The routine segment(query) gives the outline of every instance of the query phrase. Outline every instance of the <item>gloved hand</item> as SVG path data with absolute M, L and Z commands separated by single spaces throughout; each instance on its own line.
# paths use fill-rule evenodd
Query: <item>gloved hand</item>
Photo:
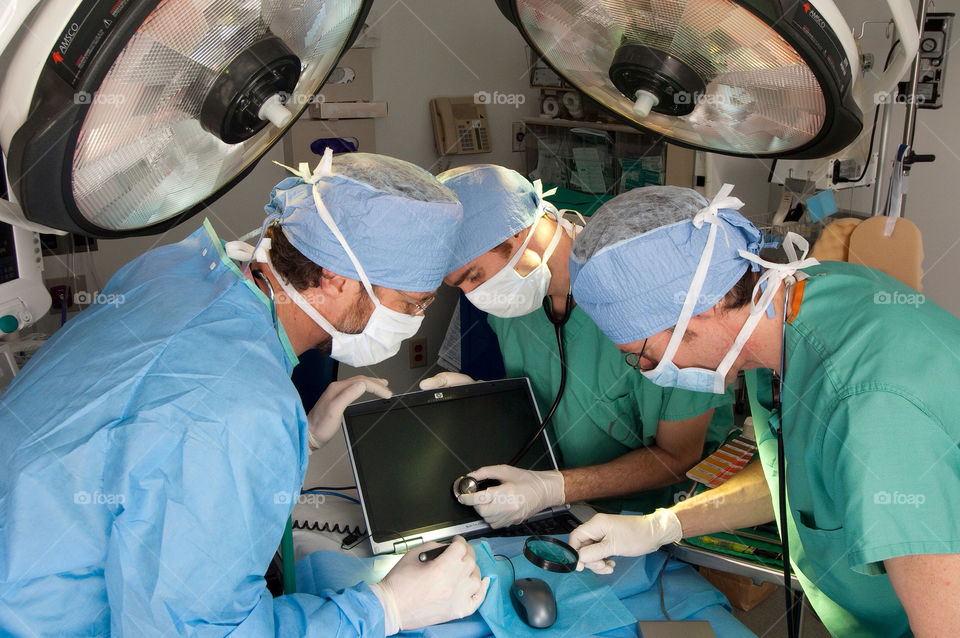
M 475 612 L 483 601 L 490 582 L 490 577 L 481 579 L 481 573 L 476 563 L 474 549 L 460 536 L 456 536 L 451 544 L 436 558 L 427 562 L 420 562 L 418 557 L 421 551 L 439 546 L 436 542 L 426 543 L 406 553 L 381 582 L 370 586 L 384 608 L 386 636 L 402 630 L 410 630 L 465 617 Z
M 531 471 L 505 465 L 483 467 L 468 474 L 478 480 L 493 479 L 500 481 L 500 485 L 470 494 L 461 494 L 458 500 L 462 504 L 475 507 L 476 511 L 494 528 L 504 527 L 521 522 L 545 508 L 560 505 L 565 502 L 564 481 L 562 474 L 558 470 L 540 471 Z
M 365 393 L 369 392 L 386 399 L 392 397 L 392 393 L 387 386 L 388 380 L 359 375 L 344 380 L 332 382 L 324 391 L 308 414 L 309 436 L 309 445 L 311 452 L 321 447 L 327 442 L 340 430 L 343 413 L 346 407 Z
M 649 515 L 617 515 L 597 514 L 588 521 L 571 532 L 568 544 L 579 552 L 579 561 L 576 569 L 580 571 L 585 567 L 599 574 L 611 574 L 616 563 L 606 557 L 617 555 L 624 556 L 638 556 L 653 552 L 663 545 L 679 541 L 682 537 L 680 521 L 671 510 L 661 508 Z
M 478 382 L 466 374 L 447 371 L 421 380 L 419 386 L 421 390 L 431 390 L 446 387 L 451 387 Z

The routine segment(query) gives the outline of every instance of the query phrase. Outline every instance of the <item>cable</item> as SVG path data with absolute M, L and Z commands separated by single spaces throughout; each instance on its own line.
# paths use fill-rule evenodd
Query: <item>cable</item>
M 874 146 L 879 115 L 880 105 L 878 101 L 875 109 L 869 146 L 865 164 L 859 177 L 851 180 L 840 179 L 839 182 L 846 183 L 857 183 L 862 181 L 865 177 L 870 164 Z M 892 45 L 888 53 L 884 66 L 884 71 L 886 71 L 892 58 L 892 56 L 900 40 L 896 40 Z
M 328 496 L 332 496 L 347 500 L 353 503 L 360 504 L 360 500 L 356 498 L 336 492 L 321 490 L 302 490 L 300 494 L 318 494 Z
M 353 490 L 357 489 L 357 485 L 346 485 L 342 487 L 328 487 L 324 485 L 319 485 L 315 487 L 309 487 L 302 491 L 306 492 L 310 492 L 314 490 L 327 490 L 331 492 L 343 492 L 347 490 Z
M 789 547 L 788 516 L 786 496 L 785 453 L 783 434 L 782 409 L 783 380 L 785 371 L 786 327 L 788 300 L 789 296 L 785 288 L 784 295 L 779 376 L 777 374 L 772 381 L 773 403 L 773 412 L 777 417 L 778 467 L 778 501 L 783 563 L 783 572 L 788 634 L 789 638 L 795 638 L 798 634 L 799 620 L 798 611 L 798 603 L 801 599 L 792 590 L 791 568 L 789 556 Z
M 512 582 L 516 582 L 516 574 L 515 569 L 510 558 L 504 555 L 500 554 L 493 554 L 494 558 L 501 558 L 507 561 L 511 568 L 512 576 Z
M 668 550 L 667 552 L 667 557 L 662 566 L 658 577 L 659 585 L 660 602 L 661 610 L 666 620 L 670 621 L 672 620 L 665 606 L 664 589 L 663 579 L 666 568 L 672 555 Z
M 565 388 L 567 368 L 563 343 L 563 328 L 569 319 L 572 308 L 572 292 L 568 291 L 566 298 L 564 314 L 558 319 L 553 315 L 552 306 L 552 298 L 548 296 L 543 299 L 543 307 L 548 319 L 554 324 L 561 367 L 561 377 L 556 397 L 549 411 L 536 432 L 523 447 L 506 465 L 515 466 L 523 456 L 529 450 L 544 431 L 552 418 L 562 397 Z

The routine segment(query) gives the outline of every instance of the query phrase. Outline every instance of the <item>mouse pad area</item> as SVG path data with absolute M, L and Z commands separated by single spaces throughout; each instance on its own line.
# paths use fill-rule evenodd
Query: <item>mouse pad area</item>
M 551 627 L 543 629 L 530 628 L 518 616 L 511 602 L 509 590 L 514 578 L 507 561 L 500 557 L 495 558 L 489 544 L 482 542 L 474 545 L 477 563 L 483 576 L 491 576 L 490 588 L 479 612 L 496 638 L 568 636 L 582 636 L 600 633 L 623 626 L 635 624 L 636 620 L 608 585 L 601 583 L 597 576 L 588 570 L 566 573 L 553 573 L 539 568 L 529 562 L 521 553 L 507 552 L 516 572 L 516 578 L 538 578 L 546 582 L 553 591 L 557 604 L 557 620 Z

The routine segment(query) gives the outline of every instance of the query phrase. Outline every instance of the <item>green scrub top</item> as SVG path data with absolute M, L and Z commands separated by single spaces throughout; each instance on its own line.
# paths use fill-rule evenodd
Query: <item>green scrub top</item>
M 913 290 L 877 270 L 840 262 L 828 262 L 808 269 L 798 313 L 786 330 L 786 358 L 782 404 L 782 417 L 786 463 L 788 526 L 791 562 L 809 600 L 833 636 L 911 636 L 907 616 L 884 569 L 883 560 L 904 555 L 960 552 L 960 409 L 955 398 L 960 384 L 960 321 Z M 778 501 L 777 442 L 768 425 L 771 371 L 759 370 L 747 374 L 760 456 L 776 510 Z
M 654 444 L 659 422 L 689 419 L 715 409 L 706 439 L 705 455 L 714 450 L 730 430 L 732 423 L 732 391 L 723 396 L 658 387 L 625 363 L 624 356 L 579 307 L 574 307 L 564 330 L 564 341 L 568 370 L 564 395 L 548 428 L 561 467 L 571 468 L 606 463 L 636 449 Z M 528 376 L 541 413 L 544 417 L 555 399 L 560 380 L 560 365 L 554 327 L 541 309 L 522 317 L 507 319 L 489 316 L 488 321 L 498 338 L 508 377 Z M 659 507 L 671 506 L 691 486 L 687 480 L 672 486 L 648 491 L 629 497 L 603 500 L 593 504 L 604 510 L 650 512 Z

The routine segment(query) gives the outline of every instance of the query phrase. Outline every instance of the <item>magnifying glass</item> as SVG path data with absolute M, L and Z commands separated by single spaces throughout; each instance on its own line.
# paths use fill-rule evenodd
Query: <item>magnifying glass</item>
M 578 562 L 579 556 L 578 552 L 566 543 L 551 537 L 534 535 L 527 538 L 524 544 L 524 556 L 533 564 L 545 570 L 557 573 L 568 573 L 574 571 Z

